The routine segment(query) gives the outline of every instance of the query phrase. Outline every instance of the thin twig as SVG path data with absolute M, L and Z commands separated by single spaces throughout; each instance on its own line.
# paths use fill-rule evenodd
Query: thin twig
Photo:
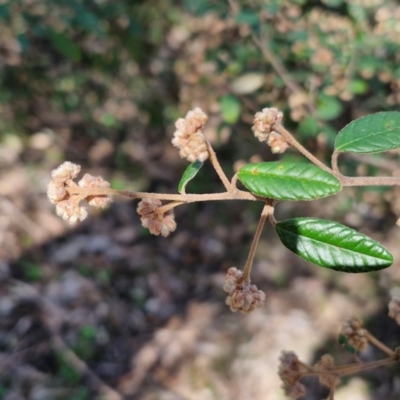
M 366 176 L 358 177 L 349 177 L 343 175 L 336 177 L 340 180 L 342 187 L 365 186 L 400 186 L 400 177 L 370 177 Z
M 183 204 L 185 204 L 185 202 L 172 202 L 157 208 L 157 212 L 159 215 L 163 215 L 164 214 L 168 211 L 173 209 L 174 208 Z
M 50 343 L 54 350 L 60 353 L 65 357 L 65 361 L 82 375 L 88 377 L 101 393 L 103 400 L 122 400 L 123 398 L 118 392 L 109 386 L 98 376 L 90 369 L 88 365 L 75 354 L 65 343 L 61 336 L 58 332 L 62 324 L 61 316 L 62 314 L 61 309 L 44 297 L 42 295 L 35 287 L 22 281 L 13 278 L 8 280 L 23 289 L 23 293 L 27 296 L 34 297 L 42 311 L 42 322 L 46 327 L 50 334 Z
M 383 366 L 387 366 L 398 362 L 394 357 L 390 357 L 381 360 L 373 361 L 361 364 L 351 364 L 339 366 L 332 368 L 331 371 L 339 376 L 345 376 L 354 374 L 360 372 L 377 368 Z
M 332 168 L 335 174 L 340 176 L 342 175 L 339 170 L 338 165 L 338 158 L 340 154 L 338 151 L 334 150 L 334 151 L 331 158 L 331 162 Z
M 208 149 L 209 158 L 213 166 L 221 180 L 225 187 L 228 192 L 232 191 L 232 187 L 229 181 L 221 167 L 219 162 L 213 149 L 209 141 L 207 140 L 206 139 L 207 151 Z
M 240 190 L 235 190 L 231 192 L 214 193 L 206 194 L 166 194 L 160 193 L 138 192 L 134 192 L 134 195 L 132 197 L 132 192 L 113 190 L 113 194 L 121 195 L 121 196 L 138 199 L 143 198 L 149 198 L 172 201 L 183 202 L 188 203 L 195 202 L 208 201 L 231 200 L 248 200 L 255 201 L 260 199 L 249 192 L 244 191 Z
M 365 336 L 368 341 L 372 344 L 374 345 L 388 355 L 393 357 L 395 354 L 395 352 L 380 341 L 367 331 L 365 329 Z
M 313 155 L 298 142 L 297 141 L 288 130 L 285 129 L 282 125 L 278 124 L 279 125 L 274 126 L 274 131 L 275 130 L 282 135 L 287 142 L 288 142 L 313 163 L 318 166 L 322 169 L 331 174 L 335 174 L 333 170 L 324 164 Z
M 89 368 L 87 364 L 83 361 L 66 345 L 61 336 L 52 331 L 50 342 L 52 347 L 56 352 L 61 354 L 66 362 L 83 376 L 85 376 L 91 380 L 94 385 L 98 388 L 104 400 L 122 400 L 123 398 L 118 392 L 107 385 Z
M 271 65 L 275 71 L 282 79 L 286 85 L 292 92 L 304 94 L 304 90 L 302 88 L 298 83 L 294 81 L 283 65 L 275 56 L 265 43 L 267 42 L 267 38 L 263 37 L 263 41 L 259 38 L 253 33 L 252 33 L 251 37 L 256 46 L 260 49 L 264 57 Z
M 269 204 L 265 204 L 263 209 L 261 215 L 253 240 L 244 269 L 243 276 L 243 282 L 250 282 L 250 274 L 255 254 L 258 244 L 265 222 L 270 214 L 273 210 L 273 207 Z

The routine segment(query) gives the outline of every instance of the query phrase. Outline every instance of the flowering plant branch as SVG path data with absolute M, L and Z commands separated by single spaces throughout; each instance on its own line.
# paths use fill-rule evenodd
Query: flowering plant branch
M 343 324 L 339 336 L 339 341 L 343 346 L 347 350 L 355 356 L 356 352 L 361 352 L 367 348 L 368 344 L 374 345 L 388 355 L 385 359 L 367 362 L 362 362 L 357 358 L 355 363 L 337 366 L 335 366 L 333 358 L 330 354 L 326 354 L 321 357 L 319 361 L 312 366 L 309 366 L 299 360 L 296 354 L 292 352 L 282 352 L 279 369 L 278 373 L 283 383 L 282 387 L 287 395 L 292 399 L 298 399 L 306 394 L 306 388 L 300 381 L 303 377 L 310 376 L 317 376 L 321 384 L 329 387 L 330 391 L 328 400 L 334 400 L 334 394 L 337 386 L 340 382 L 341 378 L 346 376 L 380 367 L 392 365 L 400 361 L 400 346 L 393 350 L 389 348 L 364 328 L 361 319 L 354 317 Z M 400 297 L 398 291 L 393 291 L 391 300 L 389 303 L 389 316 L 400 323 Z
M 178 119 L 172 143 L 179 151 L 180 156 L 191 162 L 179 185 L 180 194 L 165 194 L 114 190 L 103 178 L 85 174 L 77 184 L 74 180 L 80 172 L 80 166 L 67 161 L 52 172 L 52 179 L 48 187 L 48 196 L 51 202 L 56 205 L 56 213 L 71 224 L 83 221 L 89 213 L 81 203 L 84 199 L 91 207 L 108 208 L 113 196 L 120 196 L 140 200 L 137 210 L 141 218 L 142 225 L 155 235 L 167 236 L 176 229 L 173 209 L 186 203 L 206 201 L 237 200 L 262 201 L 264 206 L 243 273 L 234 267 L 228 271 L 224 290 L 228 292 L 227 303 L 233 311 L 249 312 L 263 304 L 265 296 L 255 285 L 251 285 L 250 274 L 254 256 L 265 222 L 269 220 L 285 246 L 299 256 L 320 266 L 346 272 L 364 272 L 386 268 L 393 262 L 393 257 L 384 247 L 372 239 L 336 222 L 312 218 L 296 218 L 278 222 L 274 218 L 274 207 L 281 200 L 311 200 L 338 193 L 345 186 L 385 185 L 400 185 L 400 177 L 348 177 L 341 174 L 338 167 L 338 155 L 343 152 L 366 153 L 400 147 L 400 113 L 389 112 L 376 114 L 358 119 L 346 126 L 338 135 L 332 158 L 332 167 L 328 167 L 304 148 L 282 124 L 283 114 L 275 108 L 266 108 L 255 114 L 252 130 L 257 139 L 269 145 L 273 153 L 282 153 L 292 146 L 307 158 L 312 164 L 281 162 L 258 163 L 245 165 L 230 181 L 222 169 L 213 148 L 202 132 L 208 117 L 199 107 L 187 112 L 186 117 Z M 219 193 L 197 194 L 187 194 L 184 187 L 193 178 L 208 158 L 227 191 Z M 238 179 L 249 191 L 237 189 Z

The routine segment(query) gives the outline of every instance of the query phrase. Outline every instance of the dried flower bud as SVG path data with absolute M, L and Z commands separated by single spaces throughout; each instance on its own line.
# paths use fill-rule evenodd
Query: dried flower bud
M 75 203 L 71 200 L 66 200 L 59 202 L 56 206 L 56 214 L 65 220 L 72 224 L 82 221 L 86 218 L 88 214 L 86 208 L 82 207 Z
M 75 178 L 79 173 L 81 168 L 80 165 L 74 164 L 68 161 L 66 161 L 57 168 L 52 171 L 51 174 L 52 179 L 48 185 L 47 195 L 50 201 L 54 204 L 56 204 L 61 201 L 66 200 L 69 198 L 68 194 L 65 188 L 66 182 Z
M 53 180 L 49 182 L 47 191 L 47 195 L 51 203 L 56 204 L 61 201 L 66 199 L 67 197 L 67 192 L 66 190 L 63 182 L 58 182 Z
M 269 135 L 273 130 L 276 125 L 280 124 L 283 117 L 283 113 L 276 108 L 265 108 L 260 112 L 256 112 L 253 123 L 252 130 L 255 136 L 261 141 L 266 141 Z
M 282 387 L 284 390 L 286 395 L 292 399 L 296 399 L 305 395 L 306 393 L 304 386 L 298 381 L 302 376 L 308 372 L 308 368 L 304 364 L 300 362 L 296 354 L 292 352 L 287 352 L 283 351 L 280 358 L 280 363 L 278 373 L 283 383 Z
M 268 146 L 272 147 L 271 148 L 272 153 L 277 154 L 281 154 L 285 152 L 290 146 L 290 144 L 284 139 L 282 135 L 277 132 L 273 131 L 269 134 L 267 141 Z
M 142 226 L 149 229 L 150 233 L 158 236 L 159 235 L 166 237 L 172 232 L 176 230 L 176 223 L 174 219 L 174 215 L 172 210 L 169 210 L 161 214 L 157 211 L 162 205 L 161 201 L 157 199 L 143 198 L 139 203 L 137 209 L 138 214 L 141 215 Z
M 362 327 L 362 322 L 359 318 L 353 317 L 343 325 L 340 333 L 346 337 L 350 346 L 357 350 L 362 351 L 367 347 L 368 341 L 366 337 L 366 331 Z
M 110 183 L 106 181 L 100 176 L 95 177 L 89 174 L 85 174 L 82 179 L 78 183 L 78 185 L 83 188 L 110 188 Z M 89 205 L 99 208 L 107 208 L 112 201 L 112 198 L 106 195 L 99 195 L 97 196 L 88 196 L 86 199 Z
M 187 113 L 185 119 L 181 118 L 177 120 L 175 125 L 177 130 L 175 132 L 172 140 L 172 144 L 179 149 L 179 153 L 181 157 L 186 159 L 191 162 L 198 160 L 204 162 L 208 157 L 208 152 L 205 138 L 201 130 L 202 130 L 208 118 L 206 114 L 199 108 L 195 108 Z
M 225 279 L 225 283 L 223 290 L 229 294 L 226 300 L 226 303 L 233 312 L 240 311 L 244 313 L 251 313 L 254 309 L 262 307 L 265 300 L 265 293 L 257 289 L 256 285 L 251 285 L 250 282 L 244 282 L 241 271 L 234 267 L 231 267 L 228 271 Z
M 388 315 L 396 321 L 396 323 L 400 325 L 400 287 L 396 287 L 391 290 L 390 295 L 391 295 L 391 299 L 388 306 L 389 310 L 389 314 Z
M 339 378 L 334 372 L 330 371 L 334 366 L 334 362 L 333 358 L 330 354 L 326 354 L 321 357 L 321 359 L 314 365 L 314 369 L 318 370 L 320 373 L 318 374 L 320 383 L 329 387 L 329 388 L 333 388 L 337 386 L 340 382 Z
M 81 169 L 81 166 L 68 161 L 66 161 L 57 168 L 52 171 L 51 173 L 51 177 L 55 180 L 59 180 L 65 182 L 70 179 L 74 179 L 79 173 Z
M 86 208 L 78 206 L 82 200 L 86 199 L 90 205 L 97 207 L 103 208 L 108 206 L 111 200 L 107 195 L 95 194 L 97 195 L 87 194 L 89 192 L 82 189 L 93 189 L 92 194 L 96 189 L 107 188 L 111 185 L 100 177 L 94 177 L 88 174 L 85 175 L 78 185 L 73 180 L 79 174 L 81 167 L 68 161 L 62 164 L 51 172 L 52 179 L 49 183 L 47 193 L 49 200 L 56 205 L 56 213 L 62 218 L 72 224 L 82 221 L 86 218 L 88 214 Z

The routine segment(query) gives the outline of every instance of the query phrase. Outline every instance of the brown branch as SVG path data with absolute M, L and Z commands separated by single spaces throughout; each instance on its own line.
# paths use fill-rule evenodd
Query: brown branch
M 262 42 L 260 38 L 258 38 L 253 32 L 251 36 L 254 43 L 261 51 L 264 57 L 271 65 L 275 71 L 282 79 L 286 85 L 292 92 L 297 93 L 305 94 L 303 88 L 296 82 L 292 78 L 282 63 L 278 60 L 270 49 L 265 44 L 268 40 L 265 36 Z
M 365 336 L 368 341 L 384 352 L 388 355 L 392 357 L 395 356 L 395 352 L 380 341 L 377 339 L 367 331 L 365 329 Z
M 244 191 L 235 189 L 230 192 L 215 193 L 207 194 L 168 194 L 144 192 L 136 192 L 122 191 L 111 189 L 103 189 L 101 194 L 105 195 L 110 194 L 119 195 L 125 197 L 137 199 L 146 198 L 160 199 L 161 200 L 182 202 L 189 203 L 193 202 L 208 201 L 231 200 L 250 200 L 252 201 L 259 200 L 259 198 L 249 192 Z
M 274 130 L 275 130 L 282 135 L 287 142 L 288 142 L 313 163 L 322 169 L 331 174 L 335 175 L 334 171 L 324 164 L 318 159 L 313 155 L 298 142 L 297 141 L 288 130 L 285 129 L 282 125 L 278 124 L 277 126 L 274 126 Z
M 269 204 L 265 204 L 263 209 L 261 215 L 253 240 L 244 269 L 243 276 L 243 282 L 250 282 L 250 274 L 255 254 L 258 244 L 265 222 L 270 214 L 273 213 L 274 207 Z
M 229 193 L 232 189 L 231 183 L 229 181 L 221 167 L 219 162 L 213 149 L 209 141 L 205 140 L 206 144 L 208 153 L 209 154 L 209 158 L 213 166 L 221 180 L 225 187 Z

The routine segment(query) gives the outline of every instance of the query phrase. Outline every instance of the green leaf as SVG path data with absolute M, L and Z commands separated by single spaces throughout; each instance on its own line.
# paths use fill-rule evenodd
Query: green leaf
M 341 346 L 347 351 L 352 354 L 356 354 L 357 352 L 357 350 L 348 343 L 348 339 L 345 335 L 341 334 L 340 334 L 338 338 L 338 341 Z
M 236 123 L 239 119 L 241 111 L 241 105 L 239 100 L 235 96 L 231 95 L 227 95 L 220 98 L 219 101 L 221 112 L 222 117 L 228 124 L 232 124 Z
M 368 85 L 366 81 L 362 80 L 354 79 L 356 80 L 351 81 L 348 88 L 349 91 L 354 94 L 362 94 L 366 93 L 368 89 Z
M 258 12 L 247 10 L 245 10 L 238 13 L 235 18 L 235 21 L 240 24 L 247 24 L 251 26 L 256 26 L 260 24 L 260 17 Z
M 326 120 L 331 120 L 337 118 L 341 114 L 342 110 L 342 104 L 337 98 L 323 94 L 321 94 L 318 99 L 317 104 L 317 108 L 316 112 L 319 119 Z
M 389 112 L 381 112 L 365 116 L 355 120 L 344 127 L 339 133 L 335 142 L 335 149 L 340 152 L 366 153 L 381 152 L 393 149 L 400 147 L 400 112 L 391 111 Z
M 203 162 L 197 161 L 195 161 L 188 166 L 184 172 L 178 186 L 178 189 L 179 193 L 183 193 L 188 182 L 194 178 L 197 174 L 200 169 L 203 165 Z
M 350 228 L 335 222 L 314 218 L 296 218 L 280 222 L 276 224 L 275 228 L 283 244 L 290 250 L 304 259 L 321 266 L 339 271 L 358 273 L 379 270 L 390 266 L 393 261 L 393 256 L 379 243 L 368 237 Z
M 249 164 L 239 170 L 238 177 L 247 189 L 258 196 L 271 198 L 279 200 L 310 200 L 328 196 L 338 192 L 341 188 L 340 183 L 336 177 L 316 166 L 312 164 L 287 162 L 266 162 L 262 163 Z
M 319 134 L 321 130 L 319 127 L 317 119 L 311 116 L 307 116 L 306 118 L 299 123 L 298 130 L 299 134 L 304 138 L 314 137 L 318 135 L 318 132 Z
M 63 33 L 59 33 L 51 29 L 46 32 L 48 37 L 57 51 L 62 55 L 74 61 L 80 61 L 82 56 L 80 48 Z

